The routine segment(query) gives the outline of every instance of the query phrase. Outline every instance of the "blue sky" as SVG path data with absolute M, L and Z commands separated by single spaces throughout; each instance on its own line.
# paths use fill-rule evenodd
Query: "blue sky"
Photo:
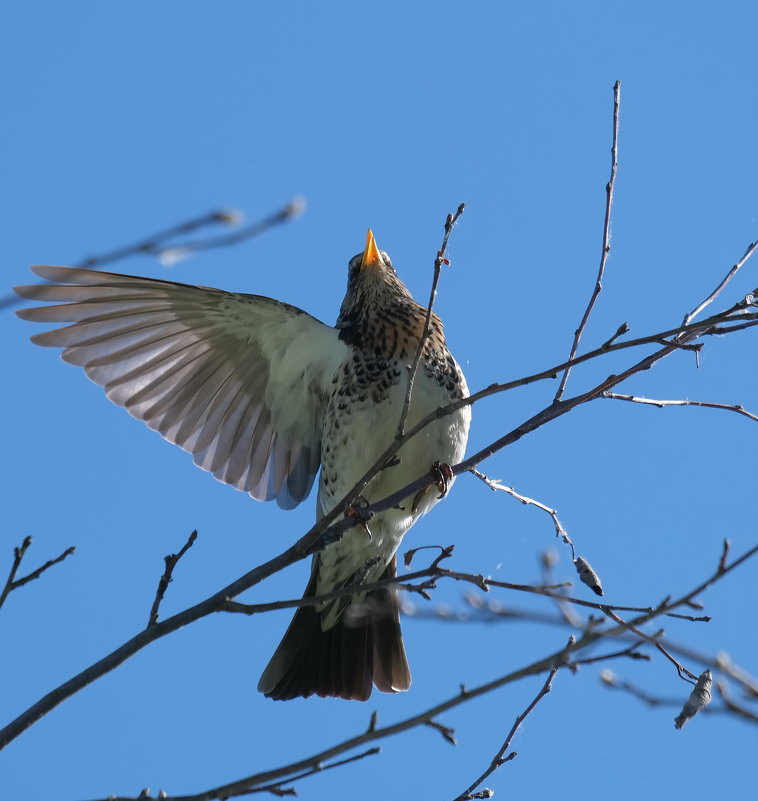
M 620 155 L 611 255 L 603 293 L 585 336 L 586 347 L 603 342 L 626 320 L 634 337 L 672 327 L 710 291 L 758 233 L 755 140 L 758 121 L 754 40 L 758 11 L 753 3 L 559 3 L 208 3 L 41 2 L 6 6 L 0 24 L 5 123 L 0 131 L 3 289 L 29 280 L 29 263 L 69 264 L 213 208 L 237 208 L 253 221 L 299 194 L 308 202 L 303 217 L 236 248 L 206 252 L 168 269 L 149 257 L 129 259 L 117 270 L 274 296 L 333 323 L 343 295 L 347 260 L 361 249 L 369 225 L 415 296 L 425 300 L 445 215 L 464 200 L 468 207 L 454 235 L 436 306 L 472 390 L 542 369 L 563 360 L 596 276 L 609 157 L 613 82 L 622 80 Z M 291 544 L 313 521 L 313 500 L 289 514 L 219 484 L 172 447 L 113 405 L 77 370 L 27 341 L 34 328 L 6 311 L 0 317 L 6 364 L 5 524 L 0 542 L 0 569 L 5 573 L 15 544 L 32 534 L 27 569 L 76 544 L 77 555 L 11 596 L 2 611 L 4 687 L 0 719 L 6 721 L 144 627 L 165 554 L 176 551 L 195 527 L 201 536 L 177 570 L 162 609 L 165 616 L 198 601 Z M 284 612 L 251 618 L 216 615 L 169 636 L 61 705 L 0 753 L 0 795 L 22 801 L 136 796 L 143 787 L 188 794 L 306 756 L 365 729 L 373 709 L 387 725 L 559 648 L 569 631 L 533 623 L 467 624 L 420 619 L 403 623 L 415 683 L 409 693 L 357 703 L 313 700 L 276 705 L 256 693 L 256 682 L 290 617 Z M 579 548 L 601 574 L 609 603 L 646 606 L 694 586 L 713 570 L 725 535 L 737 553 L 755 544 L 755 423 L 730 412 L 597 401 L 530 435 L 481 466 L 486 473 L 555 508 Z M 754 735 L 746 724 L 720 716 L 698 718 L 676 733 L 671 708 L 654 709 L 600 687 L 597 666 L 563 674 L 514 740 L 519 755 L 486 783 L 502 797 L 581 797 L 591 781 L 595 793 L 621 801 L 655 793 L 659 797 L 746 797 L 755 784 Z M 429 728 L 381 742 L 383 754 L 299 783 L 300 798 L 453 798 L 482 771 L 543 679 L 531 678 L 442 716 L 460 741 L 454 750 Z M 555 548 L 559 578 L 574 578 L 568 552 L 556 543 L 549 518 L 463 477 L 449 498 L 413 530 L 406 544 L 457 544 L 452 568 L 520 583 L 539 582 L 539 554 Z M 754 332 L 708 341 L 697 370 L 692 354 L 679 354 L 620 388 L 640 395 L 738 403 L 758 413 Z M 668 636 L 706 654 L 724 653 L 755 674 L 758 660 L 754 615 L 756 564 L 750 562 L 704 595 L 711 624 L 666 623 Z M 469 452 L 500 436 L 551 401 L 554 384 L 517 390 L 476 405 Z M 618 676 L 664 698 L 686 698 L 687 687 L 663 658 L 648 663 L 614 662 Z M 250 602 L 300 596 L 308 568 L 300 563 L 243 596 Z M 577 391 L 629 363 L 628 355 L 575 371 L 568 389 Z M 424 609 L 463 608 L 464 587 L 444 583 Z M 724 305 L 738 300 L 758 284 L 756 261 L 727 288 Z M 502 604 L 553 611 L 552 605 L 500 592 Z

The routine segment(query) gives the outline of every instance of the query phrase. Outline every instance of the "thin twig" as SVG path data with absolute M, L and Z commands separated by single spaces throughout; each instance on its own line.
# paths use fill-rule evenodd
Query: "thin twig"
M 238 212 L 229 210 L 218 210 L 181 222 L 129 244 L 92 256 L 86 257 L 73 265 L 78 268 L 93 269 L 99 269 L 106 265 L 137 255 L 147 255 L 160 256 L 165 247 L 164 243 L 178 236 L 189 234 L 202 228 L 219 224 L 226 225 L 237 225 L 242 216 Z
M 7 597 L 14 587 L 15 576 L 26 552 L 32 543 L 31 535 L 24 538 L 21 546 L 14 547 L 14 558 L 7 579 L 0 597 L 0 608 Z
M 431 619 L 448 623 L 455 622 L 469 623 L 473 621 L 489 623 L 502 620 L 525 621 L 564 627 L 578 628 L 566 622 L 566 618 L 558 614 L 549 614 L 511 607 L 506 607 L 495 600 L 485 603 L 477 596 L 467 595 L 466 599 L 476 614 L 445 609 L 439 609 L 429 612 L 412 608 L 409 612 L 405 602 L 402 610 L 408 615 L 422 620 Z M 728 657 L 722 653 L 715 657 L 695 651 L 688 647 L 664 637 L 659 637 L 658 642 L 666 648 L 669 653 L 676 653 L 689 660 L 724 674 L 739 684 L 750 699 L 758 699 L 758 681 L 741 668 L 730 661 Z M 626 655 L 627 650 L 640 648 L 641 643 L 633 632 L 618 629 L 611 635 L 617 638 L 634 638 L 630 648 L 610 655 L 574 660 L 575 665 L 587 664 L 613 657 Z M 588 624 L 590 628 L 596 629 L 601 621 L 591 617 Z M 630 608 L 629 611 L 643 612 L 660 611 L 652 608 Z M 667 617 L 679 617 L 676 613 L 660 612 Z M 681 605 L 689 605 L 684 600 Z M 613 607 L 617 612 L 620 607 Z
M 296 545 L 268 562 L 261 565 L 207 599 L 139 633 L 114 651 L 84 670 L 43 697 L 0 731 L 0 749 L 4 747 L 51 710 L 82 688 L 114 669 L 150 643 L 194 621 L 222 609 L 228 599 L 253 586 L 264 578 L 292 562 L 298 546 Z M 729 564 L 721 565 L 716 573 L 679 601 L 669 602 L 666 606 L 647 611 L 631 622 L 631 625 L 639 625 L 685 603 L 715 581 L 754 555 L 758 550 L 756 546 Z M 628 623 L 615 632 L 611 630 L 603 633 L 587 632 L 580 642 L 585 645 L 609 634 L 614 636 L 628 629 Z M 576 599 L 578 605 L 596 605 Z M 489 581 L 494 586 L 504 583 Z
M 150 255 L 158 258 L 169 265 L 200 250 L 231 246 L 262 233 L 279 224 L 300 215 L 303 209 L 303 201 L 296 198 L 277 211 L 231 234 L 181 242 L 169 245 L 169 241 L 179 236 L 195 232 L 204 227 L 220 224 L 237 225 L 242 217 L 239 212 L 227 210 L 214 211 L 174 225 L 129 244 L 81 260 L 73 265 L 78 268 L 97 269 L 135 255 Z M 0 299 L 0 310 L 14 306 L 22 300 L 15 293 Z
M 454 695 L 420 713 L 388 726 L 369 728 L 357 735 L 294 763 L 246 777 L 238 781 L 194 795 L 176 796 L 166 796 L 164 801 L 212 801 L 229 797 L 243 790 L 248 793 L 262 785 L 277 781 L 370 742 L 375 741 L 421 726 L 427 726 L 434 722 L 442 713 L 531 675 L 538 675 L 568 666 L 570 654 L 578 647 L 574 642 L 524 668 L 517 670 L 471 689 L 462 688 Z M 134 798 L 117 797 L 111 801 L 138 801 Z
M 738 704 L 732 700 L 728 687 L 725 682 L 720 681 L 716 683 L 717 691 L 724 705 L 725 710 L 736 714 L 754 723 L 758 723 L 758 715 L 745 707 Z
M 588 630 L 581 638 L 547 657 L 469 691 L 463 688 L 456 696 L 400 723 L 381 728 L 371 727 L 367 731 L 307 759 L 244 779 L 246 790 L 279 780 L 364 744 L 426 723 L 449 709 L 529 675 L 536 675 L 562 666 L 571 667 L 570 657 L 605 637 L 628 634 L 628 625 L 639 626 L 656 616 L 660 611 L 642 615 L 621 627 L 602 632 Z M 70 686 L 77 682 L 81 687 L 98 677 L 92 671 L 106 661 L 102 661 L 84 671 L 80 676 L 57 689 L 0 733 L 0 744 L 5 744 L 75 690 Z M 678 600 L 668 603 L 669 608 L 688 602 L 691 598 L 741 564 L 757 551 L 757 547 L 728 563 L 722 558 L 715 572 L 697 587 Z M 142 647 L 150 641 L 191 621 L 186 611 L 142 632 L 131 642 Z M 183 796 L 181 801 L 208 801 L 208 799 L 228 797 L 234 788 L 240 786 L 240 781 L 195 796 Z M 132 654 L 123 652 L 130 643 L 115 651 L 112 657 L 118 656 L 118 664 Z M 47 710 L 39 708 L 46 701 Z M 219 593 L 210 600 L 218 599 Z
M 687 605 L 705 589 L 758 551 L 758 544 L 730 564 L 727 563 L 729 548 L 728 540 L 724 540 L 721 554 L 716 571 L 704 582 L 690 592 L 673 602 L 667 600 L 656 608 L 656 612 L 662 613 L 682 605 Z M 698 676 L 680 664 L 660 641 L 660 635 L 648 635 L 639 629 L 639 625 L 648 621 L 657 615 L 641 616 L 632 621 L 625 621 L 606 606 L 603 611 L 606 615 L 619 624 L 623 630 L 630 631 L 643 640 L 653 645 L 675 666 L 680 677 L 686 680 L 696 681 Z
M 197 538 L 197 531 L 193 530 L 185 544 L 177 554 L 170 554 L 164 557 L 165 569 L 159 581 L 154 600 L 150 613 L 147 627 L 150 628 L 157 624 L 160 605 L 162 601 L 169 584 L 172 580 L 172 573 L 177 563 L 193 544 Z
M 486 578 L 479 574 L 470 574 L 431 566 L 425 569 L 393 578 L 370 583 L 350 585 L 321 595 L 266 603 L 248 604 L 238 602 L 228 599 L 220 604 L 217 611 L 242 614 L 250 616 L 285 609 L 317 606 L 341 598 L 356 594 L 362 594 L 389 587 L 394 587 L 399 590 L 420 594 L 428 599 L 427 590 L 434 589 L 437 579 L 448 579 L 471 584 L 486 592 L 492 587 L 560 598 L 579 605 L 585 605 L 602 612 L 603 605 L 555 594 L 556 590 L 571 586 L 570 583 L 539 585 L 528 585 L 497 581 Z M 621 607 L 611 607 L 620 611 L 648 612 L 651 608 Z M 424 577 L 430 580 L 415 585 L 408 582 Z
M 261 234 L 277 225 L 300 216 L 304 209 L 304 201 L 300 198 L 295 198 L 279 210 L 262 219 L 229 234 L 221 235 L 200 240 L 181 242 L 156 252 L 157 256 L 163 260 L 174 261 L 197 251 L 232 246 Z M 176 255 L 172 258 L 171 251 L 175 251 Z
M 0 595 L 0 606 L 1 608 L 9 594 L 27 583 L 40 577 L 43 573 L 56 564 L 61 562 L 76 551 L 74 545 L 68 548 L 58 556 L 51 560 L 49 560 L 39 567 L 19 579 L 14 578 L 26 553 L 32 542 L 32 538 L 28 536 L 24 538 L 21 546 L 14 548 L 14 559 L 5 584 Z
M 455 738 L 455 730 L 452 728 L 444 725 L 437 721 L 431 720 L 425 723 L 425 725 L 440 733 L 444 740 L 454 746 L 458 744 Z
M 409 496 L 428 486 L 430 477 L 425 475 L 387 498 L 361 509 L 361 513 L 345 518 L 342 513 L 351 505 L 377 473 L 391 461 L 400 448 L 433 422 L 486 397 L 556 376 L 563 369 L 614 351 L 654 343 L 664 336 L 676 335 L 684 341 L 717 333 L 717 325 L 737 314 L 744 316 L 743 311 L 751 305 L 746 298 L 729 308 L 703 321 L 657 334 L 599 348 L 539 373 L 502 384 L 493 384 L 482 390 L 431 412 L 406 432 L 400 440 L 394 440 L 366 472 L 331 510 L 323 516 L 294 547 L 306 547 L 304 555 L 311 554 L 321 538 L 337 538 L 349 528 L 360 523 L 374 513 L 395 506 Z M 460 475 L 501 449 L 517 441 L 526 434 L 566 413 L 582 403 L 592 400 L 639 372 L 650 369 L 655 363 L 678 349 L 675 345 L 669 344 L 640 361 L 619 375 L 613 375 L 590 391 L 569 400 L 551 404 L 518 427 L 458 465 L 451 468 L 454 475 Z M 758 325 L 758 319 L 745 325 Z
M 561 598 L 555 597 L 553 600 L 563 623 L 574 629 L 581 629 L 584 625 L 580 614 L 570 603 L 566 602 Z M 539 560 L 542 574 L 542 580 L 543 584 L 548 584 L 555 581 L 554 570 L 554 566 L 558 556 L 551 551 L 544 551 L 541 555 Z M 569 587 L 573 586 L 573 582 L 567 582 Z M 564 590 L 559 595 L 565 594 L 565 589 L 559 588 Z
M 549 673 L 541 688 L 523 712 L 517 716 L 502 745 L 491 761 L 487 769 L 460 794 L 453 801 L 469 801 L 473 798 L 472 793 L 492 774 L 500 767 L 517 756 L 517 752 L 513 751 L 506 756 L 505 755 L 516 733 L 528 716 L 534 709 L 541 699 L 545 697 L 552 689 L 552 682 L 559 668 L 554 667 Z
M 260 783 L 255 776 L 196 794 L 179 796 L 169 796 L 164 792 L 155 797 L 155 801 L 216 801 L 225 801 L 230 798 L 235 798 L 262 793 L 266 793 L 279 797 L 297 797 L 295 788 L 284 786 L 321 773 L 359 761 L 367 757 L 379 754 L 382 750 L 378 747 L 372 747 L 361 753 L 324 765 L 321 760 L 313 760 L 309 765 L 304 761 L 298 764 L 303 765 L 303 769 L 293 775 L 283 774 L 284 780 Z M 99 801 L 149 801 L 152 797 L 143 793 L 138 796 L 121 796 L 111 795 Z
M 427 307 L 424 328 L 410 369 L 407 388 L 396 433 L 395 440 L 401 439 L 405 432 L 405 426 L 411 402 L 415 379 L 426 343 L 431 333 L 431 324 L 433 313 L 433 307 L 436 296 L 437 286 L 443 264 L 449 264 L 446 254 L 447 247 L 450 235 L 457 221 L 464 211 L 466 205 L 462 202 L 454 214 L 448 214 L 444 227 L 444 234 L 441 246 L 437 253 L 434 263 L 434 270 L 429 302 Z
M 681 707 L 681 698 L 673 699 L 667 699 L 651 695 L 637 687 L 632 683 L 628 681 L 618 682 L 614 674 L 609 670 L 603 670 L 600 675 L 601 682 L 605 687 L 626 692 L 645 703 L 648 707 L 655 708 L 661 706 Z M 716 710 L 711 709 L 707 709 L 709 713 Z
M 758 422 L 758 416 L 747 411 L 742 406 L 737 404 L 733 405 L 718 403 L 701 401 L 685 400 L 670 400 L 650 399 L 637 396 L 620 394 L 609 392 L 605 392 L 602 397 L 606 398 L 626 401 L 643 404 L 652 405 L 661 408 L 668 406 L 695 406 L 709 408 L 728 410 L 743 415 L 752 420 Z
M 616 81 L 613 88 L 614 101 L 613 112 L 613 125 L 611 155 L 611 172 L 609 181 L 606 186 L 606 200 L 603 229 L 601 258 L 594 288 L 589 302 L 578 327 L 575 333 L 569 357 L 569 361 L 575 356 L 581 338 L 595 304 L 602 290 L 602 283 L 608 256 L 611 250 L 610 239 L 611 215 L 615 183 L 618 165 L 618 142 L 620 95 L 621 81 Z M 562 398 L 570 373 L 570 368 L 566 368 L 555 396 L 556 403 Z M 620 335 L 621 328 L 616 336 Z
M 675 653 L 688 660 L 710 668 L 727 676 L 741 686 L 747 696 L 754 699 L 758 697 L 758 678 L 752 676 L 746 671 L 731 661 L 727 655 L 722 652 L 714 657 L 697 651 L 687 646 L 667 638 L 660 639 L 671 653 Z
M 463 598 L 474 612 L 456 610 L 445 606 L 429 611 L 415 608 L 411 602 L 404 599 L 402 609 L 403 613 L 413 618 L 443 620 L 449 622 L 490 622 L 501 619 L 527 621 L 563 626 L 567 625 L 575 629 L 580 629 L 585 624 L 579 619 L 565 614 L 565 607 L 573 606 L 594 609 L 603 613 L 608 609 L 618 612 L 632 612 L 638 614 L 658 613 L 668 618 L 683 619 L 689 622 L 709 622 L 711 618 L 707 616 L 695 617 L 662 610 L 658 607 L 638 607 L 602 604 L 553 592 L 570 586 L 570 583 L 559 584 L 527 585 L 513 585 L 503 588 L 543 596 L 556 600 L 559 605 L 559 613 L 555 615 L 505 605 L 497 599 L 486 601 L 479 596 L 468 594 Z M 465 580 L 465 576 L 452 572 L 448 575 L 438 577 Z M 485 579 L 488 589 L 495 588 L 495 581 Z M 593 626 L 599 622 L 598 618 L 592 618 Z
M 610 653 L 582 659 L 574 661 L 574 665 L 587 665 L 618 658 L 625 657 L 635 660 L 650 661 L 651 658 L 649 654 L 641 653 L 637 650 L 641 647 L 641 643 L 637 642 L 624 649 Z
M 636 698 L 652 708 L 665 707 L 680 708 L 682 704 L 682 698 L 667 698 L 653 695 L 639 688 L 630 681 L 618 681 L 611 671 L 607 670 L 601 674 L 601 682 L 607 688 L 625 692 Z M 745 707 L 737 704 L 729 698 L 724 682 L 717 682 L 716 686 L 723 704 L 722 708 L 712 705 L 700 710 L 700 714 L 712 714 L 733 715 L 752 723 L 758 723 L 758 715 Z
M 548 625 L 563 626 L 568 625 L 564 617 L 551 613 L 544 613 L 507 606 L 496 600 L 489 601 L 485 604 L 481 598 L 468 593 L 464 598 L 472 610 L 458 610 L 443 606 L 430 610 L 418 608 L 405 598 L 402 604 L 402 611 L 405 616 L 421 620 L 429 620 L 442 621 L 448 623 L 461 623 L 468 624 L 474 622 L 490 623 L 503 620 L 534 622 Z
M 611 619 L 623 626 L 643 640 L 651 644 L 671 662 L 675 666 L 680 677 L 686 680 L 697 680 L 697 675 L 690 671 L 671 655 L 665 647 L 659 641 L 660 635 L 649 635 L 639 629 L 621 618 L 612 611 L 608 610 L 604 610 Z
M 616 339 L 625 334 L 629 331 L 629 327 L 627 323 L 623 322 L 618 328 L 614 334 L 607 340 L 603 344 L 600 348 L 606 348 L 615 342 Z
M 384 727 L 378 727 L 374 719 L 365 731 L 295 763 L 244 778 L 240 781 L 195 795 L 176 797 L 167 797 L 164 801 L 211 801 L 219 798 L 230 797 L 235 789 L 244 787 L 248 792 L 256 787 L 282 779 L 372 741 L 382 739 L 436 720 L 443 713 L 455 707 L 526 677 L 586 663 L 585 659 L 575 659 L 571 662 L 571 657 L 609 636 L 623 636 L 629 633 L 626 625 L 606 632 L 588 631 L 577 641 L 571 641 L 561 649 L 538 661 L 470 690 L 462 687 L 456 695 L 416 715 Z M 728 564 L 719 564 L 715 572 L 694 589 L 670 604 L 671 608 L 687 603 L 687 600 L 720 579 L 755 554 L 758 548 L 754 548 L 738 557 Z M 632 625 L 639 626 L 656 616 L 658 612 L 654 610 L 631 621 Z M 136 801 L 136 799 L 116 799 L 116 801 Z M 629 649 L 625 649 L 619 656 L 628 654 Z
M 378 755 L 381 751 L 380 747 L 373 747 L 361 753 L 325 765 L 317 764 L 311 768 L 289 778 L 284 782 L 276 782 L 266 785 L 262 785 L 248 790 L 242 789 L 235 791 L 226 790 L 224 795 L 218 795 L 214 797 L 224 801 L 228 798 L 237 797 L 258 793 L 267 792 L 277 796 L 297 796 L 297 792 L 292 788 L 283 788 L 282 784 L 290 785 L 305 778 L 359 761 L 369 756 Z M 113 801 L 110 798 L 103 801 Z M 212 801 L 211 798 L 204 801 Z
M 711 303 L 715 300 L 735 275 L 758 248 L 758 240 L 749 244 L 745 252 L 739 261 L 735 263 L 718 286 L 714 289 L 712 293 L 688 314 L 683 318 L 683 325 L 687 325 L 702 311 Z
M 514 498 L 525 505 L 531 505 L 544 511 L 551 517 L 554 525 L 557 537 L 570 547 L 572 555 L 572 561 L 576 559 L 576 554 L 574 545 L 557 516 L 557 510 L 549 507 L 536 500 L 518 493 L 514 488 L 502 484 L 499 479 L 491 479 L 476 469 L 472 467 L 469 471 L 483 482 L 494 491 L 502 491 Z

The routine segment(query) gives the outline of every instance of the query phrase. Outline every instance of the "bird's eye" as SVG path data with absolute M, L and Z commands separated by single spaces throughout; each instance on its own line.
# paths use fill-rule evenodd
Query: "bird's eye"
M 351 259 L 348 265 L 348 283 L 355 281 L 360 271 L 362 255 L 358 255 Z

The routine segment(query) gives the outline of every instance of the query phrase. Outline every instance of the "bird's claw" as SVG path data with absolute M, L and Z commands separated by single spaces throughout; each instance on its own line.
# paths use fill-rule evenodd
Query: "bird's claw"
M 431 474 L 435 485 L 440 492 L 438 499 L 444 498 L 448 492 L 450 484 L 453 479 L 453 473 L 449 464 L 440 462 L 436 459 L 432 467 Z
M 344 518 L 351 518 L 355 517 L 362 518 L 366 516 L 364 511 L 369 505 L 369 501 L 364 496 L 360 495 L 345 508 L 344 513 Z
M 367 523 L 373 517 L 373 513 L 365 509 L 370 505 L 368 500 L 364 496 L 359 496 L 344 510 L 344 517 L 347 519 L 355 520 L 357 524 L 363 527 L 368 534 L 371 539 L 371 533 Z

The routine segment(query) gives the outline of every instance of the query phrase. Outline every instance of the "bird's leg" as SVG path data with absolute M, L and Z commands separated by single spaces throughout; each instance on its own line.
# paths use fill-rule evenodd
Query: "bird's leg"
M 368 500 L 361 496 L 357 496 L 359 497 L 344 510 L 344 519 L 354 520 L 356 525 L 361 525 L 371 539 L 371 533 L 368 527 L 367 523 L 373 516 L 373 512 L 365 510 L 369 504 Z M 314 554 L 339 541 L 343 538 L 346 530 L 333 524 L 322 533 L 308 550 L 308 554 Z
M 448 491 L 450 483 L 453 478 L 452 468 L 446 463 L 435 460 L 429 474 L 432 480 L 432 484 L 419 491 L 414 498 L 412 506 L 412 513 L 415 514 L 422 508 L 429 508 L 433 503 L 430 496 L 433 495 L 435 489 L 440 493 L 437 497 L 437 500 L 444 498 Z
M 371 540 L 371 533 L 367 523 L 371 516 L 371 513 L 366 514 L 365 510 L 369 505 L 369 501 L 363 496 L 359 496 L 344 510 L 344 517 L 348 519 L 357 519 L 358 525 L 362 526 L 368 535 Z
M 444 498 L 448 491 L 450 483 L 453 478 L 453 473 L 449 464 L 435 460 L 432 466 L 430 473 L 434 481 L 434 484 L 440 492 L 438 499 Z

